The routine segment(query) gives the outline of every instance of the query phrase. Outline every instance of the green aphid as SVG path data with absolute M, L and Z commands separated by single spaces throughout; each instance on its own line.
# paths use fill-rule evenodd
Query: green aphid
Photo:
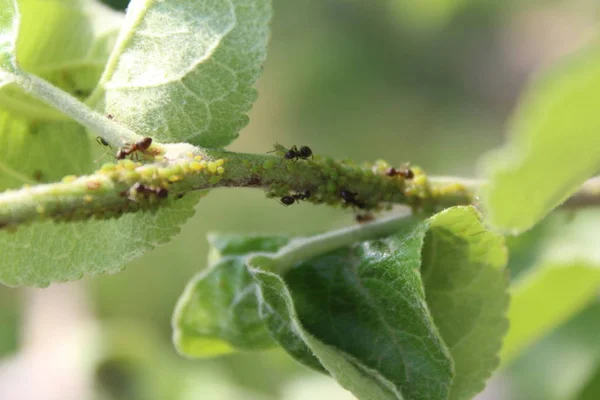
M 338 186 L 335 182 L 331 181 L 328 181 L 326 187 L 327 192 L 332 193 L 336 193 L 338 190 Z
M 124 171 L 121 175 L 121 180 L 127 183 L 132 183 L 138 181 L 140 178 L 140 174 L 134 171 Z
M 272 169 L 275 165 L 275 159 L 268 159 L 266 160 L 265 160 L 262 166 L 266 170 Z

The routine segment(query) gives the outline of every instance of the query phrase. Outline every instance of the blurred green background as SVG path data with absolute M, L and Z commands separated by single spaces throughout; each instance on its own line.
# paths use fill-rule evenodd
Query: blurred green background
M 412 1 L 305 0 L 296 2 L 276 0 L 269 56 L 259 85 L 259 99 L 250 114 L 250 123 L 230 149 L 263 153 L 271 149 L 273 143 L 309 145 L 315 152 L 360 161 L 382 158 L 396 164 L 406 161 L 422 166 L 431 174 L 474 176 L 478 156 L 502 143 L 507 121 L 524 85 L 537 70 L 593 41 L 598 32 L 599 2 L 591 0 L 545 1 L 426 0 Z M 279 351 L 239 355 L 211 361 L 186 361 L 176 355 L 170 343 L 170 319 L 176 301 L 186 282 L 206 265 L 208 232 L 255 232 L 307 234 L 351 223 L 352 213 L 304 204 L 286 208 L 275 201 L 266 201 L 260 190 L 216 190 L 199 203 L 196 214 L 174 241 L 143 256 L 120 274 L 84 280 L 83 296 L 99 323 L 91 331 L 102 332 L 103 359 L 94 365 L 98 399 L 288 399 L 351 398 L 332 382 L 298 365 Z M 499 375 L 481 399 L 569 399 L 580 383 L 579 368 L 592 369 L 591 351 L 600 345 L 596 327 L 600 318 L 600 304 L 596 304 L 532 348 L 510 368 Z M 9 357 L 26 338 L 31 293 L 44 292 L 51 297 L 56 289 L 31 291 L 1 287 L 0 292 L 0 354 Z M 113 7 L 124 10 L 127 0 L 106 0 Z M 526 258 L 511 264 L 516 271 L 527 268 Z M 50 310 L 51 315 L 62 316 L 69 310 Z

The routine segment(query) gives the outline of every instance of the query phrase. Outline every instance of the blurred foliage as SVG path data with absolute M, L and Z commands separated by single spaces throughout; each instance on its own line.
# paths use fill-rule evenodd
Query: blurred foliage
M 510 41 L 506 31 L 531 32 L 514 28 L 523 15 L 556 11 L 559 6 L 564 8 L 563 18 L 592 15 L 598 6 L 591 1 L 564 2 L 538 0 L 534 2 L 466 0 L 393 1 L 325 0 L 286 1 L 275 0 L 275 15 L 268 59 L 259 86 L 259 99 L 250 115 L 251 123 L 231 148 L 241 151 L 267 152 L 275 141 L 285 144 L 309 144 L 316 152 L 359 161 L 383 158 L 393 163 L 409 161 L 424 167 L 429 173 L 443 175 L 474 175 L 476 157 L 500 143 L 505 120 L 525 80 L 517 66 L 524 54 L 506 52 L 506 46 L 527 43 L 528 36 Z M 243 354 L 209 361 L 186 361 L 176 355 L 170 341 L 170 319 L 177 299 L 189 279 L 207 265 L 207 232 L 308 234 L 351 222 L 352 213 L 304 204 L 286 208 L 274 201 L 265 201 L 264 194 L 254 190 L 216 190 L 199 203 L 196 214 L 176 240 L 145 255 L 119 274 L 86 280 L 97 315 L 106 320 L 117 318 L 142 322 L 158 336 L 151 346 L 163 348 L 161 361 L 149 363 L 154 373 L 130 368 L 140 356 L 115 354 L 99 365 L 97 379 L 106 398 L 117 399 L 137 389 L 130 382 L 172 369 L 190 371 L 182 398 L 198 398 L 239 399 L 309 398 L 289 395 L 289 387 L 313 374 L 279 351 Z M 599 360 L 597 327 L 600 316 L 599 302 L 535 345 L 505 373 L 512 399 L 567 399 L 592 377 Z M 0 355 L 16 350 L 20 318 L 20 290 L 0 287 Z M 511 259 L 515 277 L 534 262 L 535 235 L 530 235 L 530 243 L 515 239 Z M 521 47 L 521 51 L 551 47 L 556 44 L 539 33 L 533 48 Z M 109 5 L 124 10 L 127 0 L 104 0 Z M 342 398 L 338 391 L 327 398 Z
M 581 386 L 594 376 L 595 369 L 600 362 L 600 335 L 598 335 L 597 327 L 600 320 L 600 302 L 596 302 L 563 326 L 559 328 L 533 346 L 518 360 L 514 364 L 508 372 L 511 400 L 563 400 L 572 399 L 580 390 Z
M 600 215 L 596 209 L 590 209 L 571 214 L 563 212 L 556 212 L 547 218 L 534 229 L 510 241 L 511 253 L 510 269 L 521 272 L 513 280 L 511 287 L 512 298 L 508 315 L 511 322 L 511 329 L 505 338 L 501 356 L 503 363 L 510 363 L 513 358 L 529 345 L 569 319 L 596 299 L 600 282 L 600 255 L 597 244 L 597 230 Z

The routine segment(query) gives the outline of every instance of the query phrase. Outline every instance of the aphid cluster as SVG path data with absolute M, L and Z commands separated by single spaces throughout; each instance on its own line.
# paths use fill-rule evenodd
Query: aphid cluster
M 286 206 L 289 206 L 293 204 L 302 200 L 306 200 L 311 197 L 310 196 L 311 194 L 310 190 L 304 190 L 304 191 L 296 193 L 296 194 L 289 196 L 291 195 L 284 196 L 280 199 L 281 203 Z

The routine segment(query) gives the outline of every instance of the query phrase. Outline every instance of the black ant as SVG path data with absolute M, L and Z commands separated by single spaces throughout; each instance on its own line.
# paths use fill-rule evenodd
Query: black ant
M 358 193 L 345 190 L 340 191 L 340 195 L 346 204 L 351 204 L 359 208 L 359 209 L 363 209 L 366 208 L 366 204 L 355 197 L 359 194 Z
M 277 144 L 273 147 L 276 149 L 270 152 L 280 152 L 284 153 L 283 158 L 289 160 L 307 159 L 313 155 L 312 150 L 307 146 L 301 146 L 299 150 L 295 144 L 290 149 L 286 149 L 283 145 Z
M 285 206 L 289 206 L 293 204 L 297 201 L 296 200 L 293 196 L 283 196 L 280 200 L 281 203 Z
M 131 189 L 137 193 L 141 193 L 147 196 L 154 194 L 155 195 L 159 198 L 166 198 L 168 195 L 168 190 L 162 187 L 153 188 L 145 185 L 139 182 L 138 182 L 133 185 Z
M 122 148 L 117 152 L 116 157 L 119 160 L 121 160 L 137 151 L 144 153 L 152 144 L 152 137 L 145 137 L 137 142 L 129 145 Z
M 390 177 L 399 176 L 400 176 L 405 179 L 409 180 L 414 178 L 414 173 L 410 168 L 406 167 L 402 167 L 401 169 L 397 169 L 393 167 L 391 167 L 386 170 L 385 174 Z
M 311 193 L 309 190 L 305 190 L 301 192 L 297 192 L 296 194 L 289 196 L 290 195 L 284 196 L 280 199 L 281 203 L 285 206 L 289 206 L 301 200 L 306 200 L 310 197 Z

